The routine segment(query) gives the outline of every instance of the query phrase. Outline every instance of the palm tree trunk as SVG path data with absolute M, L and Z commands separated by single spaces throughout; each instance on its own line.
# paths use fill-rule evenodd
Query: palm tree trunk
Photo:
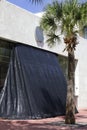
M 75 92 L 74 89 L 75 91 L 74 87 L 75 81 L 74 82 L 75 76 L 75 63 L 74 50 L 73 50 L 69 52 L 68 53 L 68 80 L 67 89 L 67 93 L 66 108 L 66 112 L 65 123 L 68 124 L 75 124 L 75 94 L 74 96 Z

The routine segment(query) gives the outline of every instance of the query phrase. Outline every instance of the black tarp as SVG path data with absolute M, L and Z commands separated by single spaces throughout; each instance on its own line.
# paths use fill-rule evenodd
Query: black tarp
M 17 44 L 12 50 L 11 58 L 8 71 L 5 82 L 4 86 L 0 94 L 0 117 L 6 118 L 17 119 L 28 119 L 43 118 L 56 116 L 65 114 L 66 94 L 66 83 L 65 79 L 58 62 L 58 58 L 56 54 L 38 49 L 30 46 L 20 45 L 22 44 Z

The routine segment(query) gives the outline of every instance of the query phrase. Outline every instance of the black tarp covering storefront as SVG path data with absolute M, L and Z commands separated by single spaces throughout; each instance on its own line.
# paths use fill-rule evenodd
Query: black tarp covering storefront
M 44 51 L 30 46 L 20 45 L 19 44 L 14 47 L 13 47 L 12 51 L 11 58 L 4 86 L 0 94 L 0 117 L 6 118 L 17 119 L 28 119 L 43 118 L 56 116 L 65 114 L 66 90 L 66 82 L 58 62 L 58 57 L 54 54 L 50 52 Z

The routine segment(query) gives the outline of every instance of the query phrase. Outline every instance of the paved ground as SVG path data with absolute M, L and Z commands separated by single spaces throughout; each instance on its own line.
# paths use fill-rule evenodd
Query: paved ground
M 0 130 L 87 130 L 87 109 L 83 109 L 85 110 L 79 110 L 79 112 L 80 113 L 76 114 L 76 125 L 65 125 L 64 122 L 64 117 L 60 117 L 52 118 L 37 120 L 20 120 L 22 121 L 16 120 L 4 120 L 0 119 Z

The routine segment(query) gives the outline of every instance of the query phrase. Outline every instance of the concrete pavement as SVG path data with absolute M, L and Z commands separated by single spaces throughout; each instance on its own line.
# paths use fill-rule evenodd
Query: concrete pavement
M 64 124 L 64 117 L 60 117 L 50 118 L 38 120 L 6 120 L 0 119 L 0 130 L 87 130 L 87 109 L 83 109 L 85 110 L 79 110 L 79 112 L 80 113 L 76 114 L 76 124 L 74 125 L 68 125 Z

